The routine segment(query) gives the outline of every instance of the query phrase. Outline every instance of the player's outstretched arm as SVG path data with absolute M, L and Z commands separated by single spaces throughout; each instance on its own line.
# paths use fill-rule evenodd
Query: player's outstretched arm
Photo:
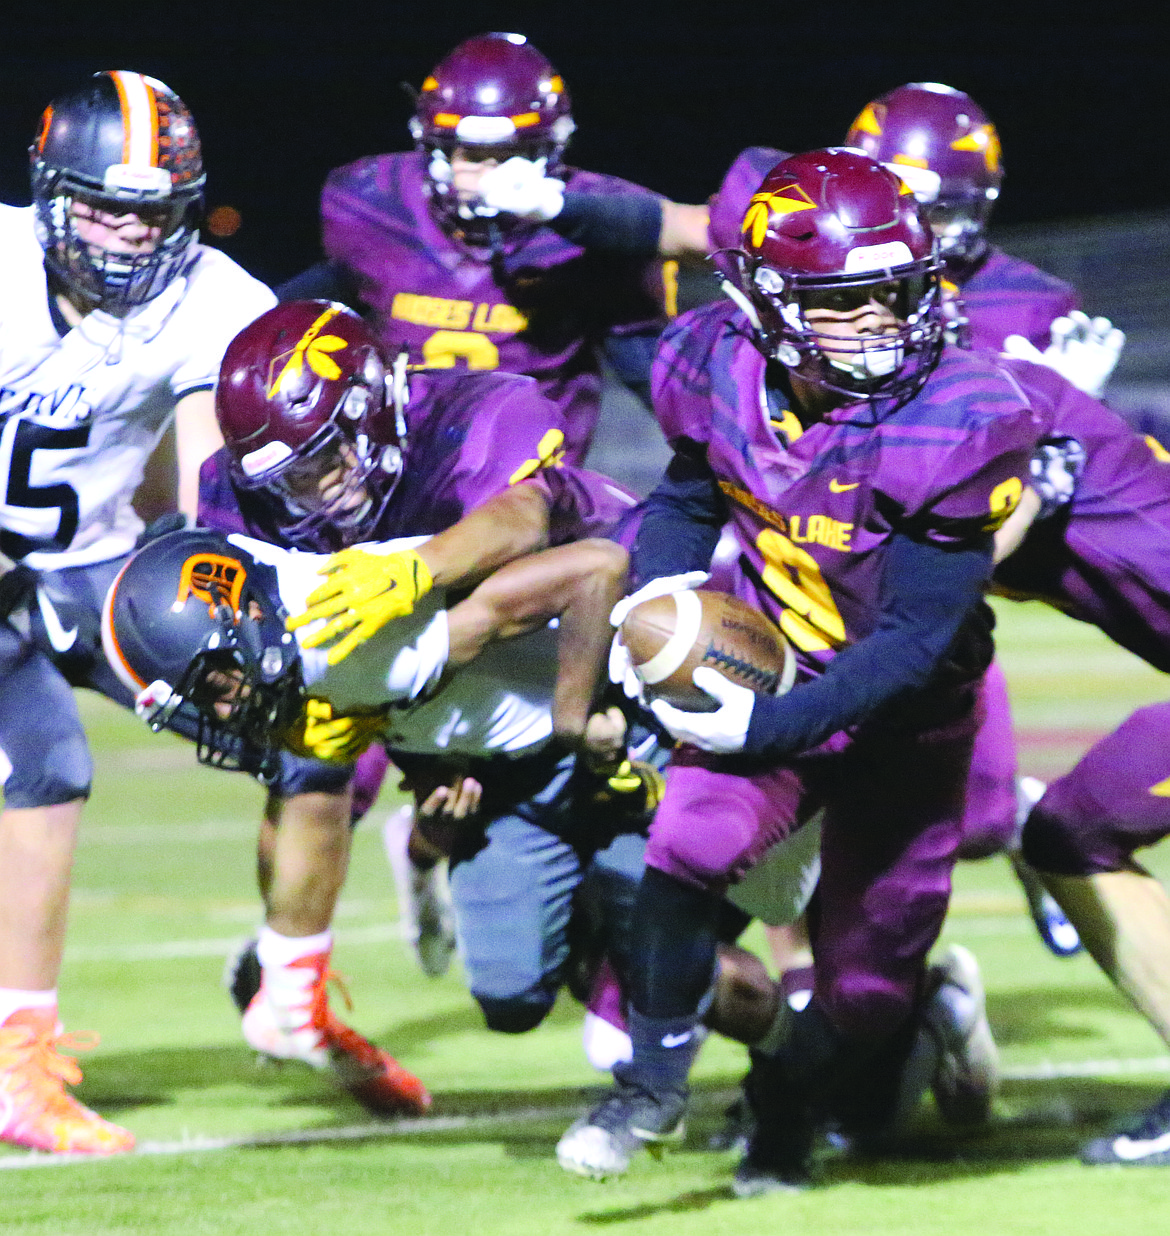
M 332 557 L 324 569 L 327 580 L 308 597 L 306 611 L 289 619 L 290 631 L 322 618 L 326 625 L 303 641 L 305 647 L 329 646 L 328 664 L 335 665 L 392 619 L 411 613 L 417 600 L 432 589 L 474 586 L 496 569 L 518 556 L 543 548 L 548 538 L 549 502 L 541 486 L 522 482 L 496 495 L 416 549 L 383 555 L 350 548 Z
M 500 569 L 449 611 L 450 667 L 467 664 L 491 642 L 530 632 L 558 617 L 558 669 L 552 709 L 554 733 L 576 747 L 581 740 L 598 694 L 611 637 L 609 613 L 625 589 L 627 554 L 618 544 L 602 539 L 587 539 L 523 557 Z

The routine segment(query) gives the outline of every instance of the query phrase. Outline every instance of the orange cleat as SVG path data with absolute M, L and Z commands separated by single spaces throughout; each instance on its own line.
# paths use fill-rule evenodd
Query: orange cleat
M 0 1141 L 33 1149 L 58 1153 L 111 1154 L 132 1150 L 135 1139 L 129 1131 L 107 1121 L 72 1097 L 64 1087 L 81 1082 L 82 1073 L 73 1057 L 60 1054 L 59 1047 L 82 1048 L 89 1045 L 59 1034 L 55 1009 L 20 1009 L 10 1015 L 0 1027 Z
M 340 979 L 328 969 L 329 953 L 306 956 L 284 967 L 265 967 L 260 989 L 243 1015 L 242 1029 L 245 1040 L 259 1053 L 277 1059 L 297 1059 L 331 1073 L 338 1084 L 373 1113 L 380 1115 L 425 1113 L 433 1102 L 423 1083 L 386 1052 L 337 1019 L 329 1007 L 327 985 L 331 980 L 339 985 L 348 1008 L 353 1006 Z

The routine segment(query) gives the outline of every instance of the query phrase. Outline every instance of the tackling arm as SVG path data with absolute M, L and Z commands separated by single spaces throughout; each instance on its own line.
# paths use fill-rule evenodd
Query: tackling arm
M 179 509 L 193 524 L 196 520 L 199 492 L 199 474 L 202 463 L 224 445 L 216 418 L 213 390 L 193 391 L 178 401 L 175 414 L 176 446 L 178 469 L 178 497 Z

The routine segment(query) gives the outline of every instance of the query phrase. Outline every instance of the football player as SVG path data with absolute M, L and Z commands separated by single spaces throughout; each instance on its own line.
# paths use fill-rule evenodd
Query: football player
M 460 830 L 450 827 L 464 811 L 438 823 L 453 854 L 451 880 L 469 984 L 491 1028 L 515 1033 L 532 1028 L 548 1013 L 567 968 L 569 911 L 575 896 L 592 886 L 604 904 L 604 948 L 623 960 L 624 925 L 641 867 L 645 796 L 626 795 L 630 810 L 613 801 L 606 770 L 575 759 L 554 736 L 559 635 L 545 620 L 558 609 L 564 619 L 575 596 L 593 608 L 602 654 L 609 639 L 603 603 L 624 578 L 625 552 L 611 542 L 586 541 L 555 547 L 505 566 L 448 610 L 442 591 L 431 590 L 406 613 L 333 667 L 303 626 L 289 636 L 280 621 L 286 610 L 299 612 L 321 583 L 317 571 L 328 560 L 241 537 L 179 532 L 147 545 L 119 576 L 106 601 L 102 636 L 154 729 L 197 714 L 201 759 L 232 766 L 250 746 L 267 762 L 281 745 L 321 751 L 320 737 L 337 724 L 330 711 L 342 712 L 347 735 L 384 741 L 426 808 L 433 787 L 451 787 L 451 797 L 467 796 L 466 774 L 473 776 L 476 819 Z M 609 712 L 589 718 L 588 747 L 609 759 L 623 727 Z M 415 537 L 370 548 L 382 555 L 426 554 L 432 541 Z
M 866 105 L 853 123 L 845 141 L 886 164 L 909 185 L 925 209 L 945 260 L 945 289 L 962 297 L 945 301 L 945 309 L 962 317 L 961 343 L 1015 354 L 1050 366 L 1093 395 L 1099 393 L 1121 352 L 1125 336 L 1102 317 L 1091 323 L 1080 311 L 1077 290 L 991 245 L 985 233 L 1003 178 L 1000 142 L 994 124 L 967 94 L 936 83 L 914 83 L 899 88 Z M 1031 778 L 1019 782 L 1006 684 L 998 665 L 993 665 L 983 683 L 985 715 L 973 760 L 964 856 L 971 859 L 1007 851 L 1027 896 L 1030 911 L 1043 942 L 1056 956 L 1071 956 L 1080 949 L 1075 931 L 1019 854 L 1019 827 L 1040 786 Z M 766 148 L 748 148 L 737 158 L 711 204 L 712 242 L 734 248 L 738 224 L 754 185 L 780 153 Z
M 519 34 L 491 33 L 461 42 L 424 80 L 410 126 L 417 150 L 365 158 L 329 173 L 321 200 L 324 264 L 289 282 L 281 295 L 338 298 L 369 315 L 388 350 L 409 347 L 411 361 L 431 367 L 505 371 L 533 376 L 566 417 L 568 461 L 579 462 L 587 449 L 598 411 L 601 381 L 595 349 L 612 331 L 657 330 L 673 302 L 673 274 L 655 256 L 706 249 L 706 206 L 678 206 L 623 180 L 572 168 L 561 161 L 574 127 L 568 90 L 551 63 Z
M 944 347 L 939 261 L 928 222 L 902 180 L 859 152 L 834 148 L 793 157 L 774 168 L 754 195 L 743 222 L 737 304 L 716 304 L 689 313 L 666 333 L 655 367 L 655 406 L 675 456 L 649 501 L 631 557 L 635 581 L 688 581 L 707 568 L 720 528 L 730 519 L 739 546 L 734 591 L 775 620 L 797 651 L 801 679 L 784 697 L 759 696 L 700 669 L 694 677 L 721 705 L 712 713 L 688 714 L 655 700 L 654 713 L 678 740 L 662 803 L 652 822 L 631 940 L 631 1063 L 616 1067 L 613 1092 L 562 1137 L 557 1156 L 567 1169 L 597 1177 L 621 1173 L 638 1146 L 669 1141 L 680 1132 L 697 1023 L 713 973 L 713 911 L 721 888 L 750 868 L 768 846 L 824 808 L 815 979 L 811 1001 L 782 1020 L 755 1052 L 749 1095 L 758 1124 L 735 1181 L 741 1195 L 806 1183 L 814 1121 L 831 1088 L 896 1076 L 890 1065 L 908 1052 L 929 949 L 941 926 L 961 835 L 962 805 L 977 719 L 977 686 L 993 652 L 981 595 L 992 567 L 992 535 L 1022 494 L 1038 429 L 1023 396 L 987 356 Z
M 189 110 L 166 85 L 136 72 L 100 72 L 47 107 L 30 151 L 33 202 L 30 208 L 0 207 L 0 262 L 5 282 L 0 307 L 0 546 L 6 561 L 0 631 L 0 764 L 5 796 L 0 835 L 0 1140 L 48 1151 L 106 1153 L 129 1149 L 134 1137 L 75 1102 L 64 1086 L 81 1078 L 74 1061 L 60 1054 L 56 986 L 64 940 L 70 868 L 77 826 L 93 773 L 71 686 L 88 686 L 127 706 L 134 700 L 105 663 L 97 636 L 101 599 L 143 528 L 130 502 L 150 454 L 173 420 L 177 434 L 180 508 L 194 516 L 199 462 L 219 445 L 211 397 L 222 351 L 239 328 L 273 303 L 272 293 L 222 254 L 197 243 L 204 177 L 199 138 Z
M 357 316 L 336 303 L 292 301 L 273 310 L 242 331 L 225 355 L 216 401 L 226 446 L 204 466 L 202 519 L 217 529 L 247 533 L 278 545 L 320 551 L 412 533 L 438 533 L 412 561 L 409 585 L 414 594 L 475 582 L 499 564 L 526 551 L 607 530 L 633 499 L 603 478 L 561 467 L 562 421 L 531 379 L 512 374 L 406 373 L 404 353 L 391 364 L 371 331 Z M 273 1022 L 314 1032 L 283 1036 L 284 1056 L 316 1035 L 328 1040 L 335 1024 L 324 996 L 333 908 L 345 871 L 351 805 L 345 788 L 354 768 L 300 759 L 286 752 L 270 794 L 266 848 L 262 856 L 267 922 L 258 945 L 266 987 L 245 997 L 244 1036 L 263 1051 L 283 1046 L 274 1039 Z M 590 649 L 581 642 L 582 627 L 559 600 L 563 684 L 553 703 L 560 730 L 580 730 L 608 631 L 603 615 L 591 628 L 604 642 Z M 507 1003 L 535 987 L 544 1001 L 543 969 L 519 982 L 512 967 L 483 979 L 473 957 L 469 959 L 473 990 L 492 1005 L 496 1023 Z M 493 845 L 458 877 L 465 908 L 477 885 L 473 872 L 507 866 L 506 842 L 526 838 L 525 826 L 496 824 Z M 292 958 L 316 977 L 290 1009 L 278 1008 L 279 970 Z M 363 803 L 373 799 L 386 760 L 379 750 L 372 776 L 368 756 L 357 766 Z M 543 604 L 556 599 L 557 580 L 545 561 L 529 592 Z M 578 544 L 568 547 L 590 589 L 589 575 L 603 547 Z M 544 854 L 559 863 L 557 843 L 538 828 Z M 533 811 L 542 818 L 567 809 L 560 798 Z M 545 913 L 530 900 L 521 902 L 529 915 Z M 393 557 L 367 560 L 365 566 L 397 563 Z M 426 842 L 414 835 L 411 849 L 426 851 Z
M 995 568 L 994 590 L 1013 599 L 1041 599 L 1079 620 L 1094 624 L 1116 642 L 1164 673 L 1170 669 L 1170 605 L 1165 565 L 1170 548 L 1170 455 L 1154 438 L 1140 436 L 1111 411 L 1039 366 L 1013 361 L 1008 364 L 1045 424 L 1045 447 L 1064 462 L 1064 483 L 1054 467 L 1055 492 L 1025 535 L 1005 524 L 1019 546 Z M 1071 772 L 1052 783 L 1028 817 L 1022 834 L 1025 857 L 1040 873 L 1103 971 L 1134 1004 L 1166 1042 L 1170 1043 L 1170 988 L 1165 961 L 1170 954 L 1170 900 L 1161 884 L 1136 858 L 1135 851 L 1170 835 L 1170 770 L 1166 756 L 1170 703 L 1142 708 L 1090 750 Z M 1164 1095 L 1125 1128 L 1087 1143 L 1081 1154 L 1086 1164 L 1170 1164 L 1170 1095 Z

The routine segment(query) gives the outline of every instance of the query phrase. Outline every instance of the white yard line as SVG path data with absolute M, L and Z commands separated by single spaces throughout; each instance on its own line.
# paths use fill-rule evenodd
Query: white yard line
M 364 1140 L 382 1140 L 411 1135 L 544 1122 L 551 1120 L 570 1119 L 580 1114 L 582 1104 L 513 1110 L 485 1115 L 442 1116 L 367 1123 L 359 1125 L 295 1130 L 227 1137 L 187 1136 L 179 1140 L 166 1142 L 140 1142 L 130 1155 L 117 1157 L 165 1156 L 240 1148 L 273 1147 Z M 56 1155 L 31 1152 L 0 1156 L 0 1169 L 51 1167 L 94 1162 L 96 1156 L 79 1154 Z
M 582 1104 L 534 1107 L 477 1115 L 427 1117 L 335 1127 L 326 1127 L 220 1137 L 189 1135 L 175 1141 L 141 1142 L 130 1155 L 116 1158 L 194 1154 L 231 1149 L 311 1145 L 364 1140 L 390 1140 L 399 1137 L 540 1123 L 570 1119 L 580 1114 Z M 1058 1062 L 1048 1061 L 1004 1068 L 1001 1075 L 1008 1080 L 1055 1080 L 1067 1078 L 1147 1074 L 1170 1072 L 1170 1056 L 1144 1058 Z M 0 1156 L 0 1170 L 66 1166 L 94 1162 L 94 1155 L 53 1155 L 29 1151 Z
M 240 946 L 243 936 L 237 935 L 232 937 L 148 942 L 131 944 L 66 947 L 66 963 L 89 962 L 165 960 L 178 958 L 223 957 Z M 403 930 L 398 921 L 356 927 L 334 928 L 334 936 L 337 943 L 349 946 L 356 945 L 378 944 L 403 938 Z

